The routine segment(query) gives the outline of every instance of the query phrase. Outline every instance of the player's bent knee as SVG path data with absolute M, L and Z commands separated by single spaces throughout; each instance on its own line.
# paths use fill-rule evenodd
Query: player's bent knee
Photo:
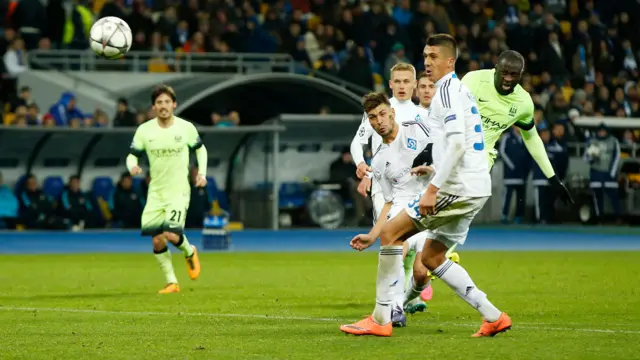
M 159 235 L 154 236 L 153 235 L 152 240 L 154 251 L 159 251 L 165 249 L 167 246 L 166 241 L 163 235 L 159 233 Z
M 182 235 L 182 231 L 179 232 L 179 233 L 171 231 L 166 231 L 162 234 L 166 237 L 166 239 L 172 243 L 177 243 Z

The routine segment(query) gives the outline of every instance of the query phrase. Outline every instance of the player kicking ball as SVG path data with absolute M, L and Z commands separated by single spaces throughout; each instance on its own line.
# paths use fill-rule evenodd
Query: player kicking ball
M 381 93 L 369 93 L 363 99 L 363 106 L 367 115 L 369 123 L 382 140 L 382 144 L 374 152 L 371 165 L 374 180 L 381 186 L 383 198 L 385 202 L 374 225 L 368 234 L 357 235 L 376 240 L 386 222 L 402 211 L 406 204 L 422 191 L 428 178 L 412 176 L 410 171 L 416 158 L 433 143 L 426 124 L 417 120 L 403 121 L 399 126 L 395 112 L 385 94 Z M 421 301 L 416 305 L 411 304 L 423 290 L 430 286 L 430 279 L 424 266 L 420 261 L 411 262 L 412 270 L 411 283 L 403 287 L 403 282 L 394 283 L 393 290 L 395 297 L 392 312 L 393 326 L 406 326 L 406 318 L 403 313 L 403 309 L 411 308 L 415 313 L 417 305 L 427 306 Z M 408 249 L 417 252 L 421 251 L 426 237 L 422 234 L 417 234 L 406 242 L 411 243 L 411 247 L 393 251 L 398 251 L 405 257 Z M 404 319 L 402 323 L 397 323 L 400 318 Z M 426 168 L 427 173 L 432 168 Z
M 386 224 L 380 232 L 381 243 L 376 288 L 376 304 L 372 315 L 354 324 L 340 326 L 341 331 L 356 335 L 392 336 L 391 318 L 394 299 L 393 287 L 402 277 L 402 245 L 405 240 L 419 232 L 426 230 L 428 235 L 422 253 L 422 263 L 432 272 L 482 315 L 484 323 L 474 337 L 493 336 L 511 328 L 512 322 L 508 315 L 497 309 L 487 298 L 486 294 L 477 287 L 465 269 L 446 257 L 447 250 L 455 244 L 464 244 L 472 220 L 482 208 L 491 194 L 491 180 L 485 154 L 481 121 L 476 102 L 469 89 L 460 82 L 454 71 L 457 49 L 456 41 L 450 35 L 438 34 L 428 38 L 424 53 L 427 77 L 436 83 L 437 90 L 430 108 L 430 117 L 435 125 L 433 129 L 442 133 L 442 161 L 426 190 Z M 355 237 L 350 244 L 355 250 L 364 250 L 374 242 L 368 237 Z
M 152 236 L 154 254 L 165 276 L 165 287 L 158 292 L 161 294 L 176 293 L 180 290 L 173 266 L 170 252 L 167 245 L 171 243 L 181 251 L 186 260 L 189 277 L 193 280 L 198 279 L 201 269 L 196 247 L 190 244 L 183 232 L 190 199 L 189 170 L 189 149 L 195 150 L 199 172 L 195 186 L 202 187 L 206 186 L 207 152 L 194 125 L 189 122 L 174 116 L 173 112 L 177 105 L 175 92 L 170 86 L 161 85 L 154 90 L 151 96 L 151 103 L 158 117 L 145 122 L 137 128 L 126 163 L 131 175 L 140 175 L 142 171 L 138 164 L 138 158 L 146 153 L 148 158 L 151 181 L 149 185 L 148 197 L 141 219 L 142 236 Z

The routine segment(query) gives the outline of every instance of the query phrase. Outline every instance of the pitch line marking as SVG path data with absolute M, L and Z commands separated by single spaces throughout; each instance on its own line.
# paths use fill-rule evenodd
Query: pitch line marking
M 59 308 L 19 307 L 4 306 L 0 306 L 0 311 L 11 311 L 30 312 L 37 311 L 50 312 L 73 313 L 101 314 L 116 315 L 147 316 L 151 315 L 170 316 L 180 316 L 222 318 L 249 318 L 258 319 L 314 321 L 323 322 L 331 322 L 350 321 L 346 319 L 315 317 L 267 315 L 251 314 L 215 313 L 188 313 L 145 311 L 122 311 L 87 309 Z M 640 330 L 609 329 L 587 328 L 572 328 L 548 327 L 548 323 L 515 323 L 515 329 L 538 330 L 556 331 L 563 332 L 580 332 L 599 333 L 622 334 L 640 334 Z M 438 324 L 462 327 L 477 327 L 479 324 L 461 323 L 445 322 Z

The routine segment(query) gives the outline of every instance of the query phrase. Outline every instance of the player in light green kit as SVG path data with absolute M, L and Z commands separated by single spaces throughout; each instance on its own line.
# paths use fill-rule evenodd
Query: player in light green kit
M 202 187 L 206 185 L 207 151 L 200 139 L 198 132 L 193 124 L 177 117 L 173 113 L 177 105 L 175 91 L 169 86 L 161 85 L 154 90 L 151 96 L 151 101 L 157 117 L 137 127 L 126 163 L 131 175 L 140 175 L 142 171 L 138 164 L 138 158 L 146 153 L 149 161 L 151 181 L 149 185 L 148 196 L 141 220 L 142 236 L 152 236 L 154 254 L 165 276 L 166 286 L 158 292 L 162 294 L 180 292 L 178 282 L 173 268 L 170 251 L 167 246 L 169 241 L 182 252 L 186 260 L 189 276 L 193 281 L 200 275 L 200 264 L 196 247 L 190 244 L 183 233 L 186 215 L 190 199 L 189 170 L 189 150 L 195 150 L 199 172 L 195 186 Z
M 496 69 L 472 71 L 468 73 L 463 77 L 462 81 L 476 98 L 483 124 L 484 142 L 488 157 L 490 169 L 493 165 L 498 152 L 494 147 L 504 131 L 515 125 L 520 128 L 523 140 L 527 149 L 549 181 L 549 183 L 564 202 L 573 204 L 573 200 L 568 190 L 557 176 L 549 159 L 544 144 L 538 134 L 533 119 L 534 105 L 530 95 L 519 84 L 525 65 L 525 61 L 521 54 L 515 51 L 507 50 L 500 54 Z

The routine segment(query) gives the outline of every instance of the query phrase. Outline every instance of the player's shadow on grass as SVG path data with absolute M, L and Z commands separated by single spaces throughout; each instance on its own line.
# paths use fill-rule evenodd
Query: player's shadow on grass
M 29 300 L 45 300 L 68 299 L 105 299 L 114 298 L 131 297 L 135 297 L 143 295 L 149 295 L 149 292 L 129 292 L 125 293 L 119 292 L 115 292 L 111 293 L 96 293 L 80 294 L 76 293 L 64 294 L 42 294 L 23 296 L 0 296 L 0 300 L 14 300 L 18 301 Z

